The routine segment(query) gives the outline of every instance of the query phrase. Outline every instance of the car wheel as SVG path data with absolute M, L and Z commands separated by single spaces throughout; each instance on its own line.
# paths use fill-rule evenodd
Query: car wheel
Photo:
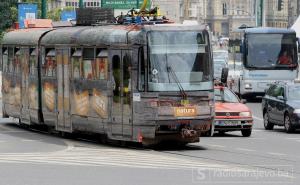
M 225 131 L 218 131 L 218 134 L 222 136 L 226 135 L 225 134 Z
M 290 133 L 294 131 L 295 130 L 292 124 L 291 125 L 291 121 L 290 118 L 288 114 L 286 114 L 284 119 L 284 123 L 285 131 L 288 133 Z
M 269 116 L 267 112 L 264 114 L 264 121 L 263 119 L 264 123 L 264 126 L 266 130 L 272 130 L 274 128 L 274 124 L 269 121 Z
M 243 129 L 245 130 L 241 130 L 242 135 L 243 137 L 247 137 L 251 136 L 252 130 L 253 129 Z

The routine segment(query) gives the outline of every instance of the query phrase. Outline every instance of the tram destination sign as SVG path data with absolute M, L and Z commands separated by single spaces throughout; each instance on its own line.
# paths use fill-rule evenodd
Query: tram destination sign
M 121 9 L 130 9 L 132 8 L 139 9 L 143 3 L 143 0 L 102 0 L 102 7 L 106 8 Z M 147 7 L 148 9 L 150 6 L 150 0 L 148 0 Z

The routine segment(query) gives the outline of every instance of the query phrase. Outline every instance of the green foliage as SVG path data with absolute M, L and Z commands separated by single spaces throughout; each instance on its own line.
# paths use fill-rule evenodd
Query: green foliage
M 68 10 L 66 11 L 70 10 L 74 10 L 74 8 L 72 7 L 65 7 L 64 9 L 58 8 L 51 11 L 48 11 L 47 16 L 48 19 L 52 19 L 54 21 L 60 21 L 60 17 L 61 13 L 63 10 Z
M 0 41 L 1 39 L 4 31 L 12 26 L 15 21 L 16 21 L 17 17 L 15 13 L 16 12 L 17 0 L 10 0 L 8 1 L 3 1 L 5 2 L 0 1 L 0 19 L 1 17 L 0 24 Z

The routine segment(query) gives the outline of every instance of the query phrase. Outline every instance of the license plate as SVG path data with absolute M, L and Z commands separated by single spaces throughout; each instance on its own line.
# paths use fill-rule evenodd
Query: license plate
M 197 111 L 196 107 L 175 107 L 174 109 L 174 113 L 175 117 L 193 117 L 197 116 Z
M 222 121 L 218 120 L 220 121 L 216 121 L 216 125 L 223 126 L 236 126 L 241 124 L 240 121 Z

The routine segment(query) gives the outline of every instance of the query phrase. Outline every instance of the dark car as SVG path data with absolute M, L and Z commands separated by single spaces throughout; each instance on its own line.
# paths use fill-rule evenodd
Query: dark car
M 264 126 L 267 131 L 273 129 L 274 125 L 284 126 L 287 133 L 288 132 L 293 132 L 296 128 L 300 128 L 300 83 L 286 83 L 280 82 L 282 83 L 276 83 L 270 86 L 262 100 L 262 106 L 264 121 Z

